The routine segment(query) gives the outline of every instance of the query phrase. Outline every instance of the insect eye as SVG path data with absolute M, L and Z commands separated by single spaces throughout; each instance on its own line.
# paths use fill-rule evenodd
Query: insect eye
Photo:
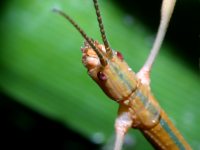
M 107 76 L 102 72 L 101 71 L 97 73 L 97 76 L 100 81 L 106 81 L 107 80 Z
M 118 58 L 122 61 L 124 60 L 123 55 L 119 52 L 117 50 L 116 54 Z

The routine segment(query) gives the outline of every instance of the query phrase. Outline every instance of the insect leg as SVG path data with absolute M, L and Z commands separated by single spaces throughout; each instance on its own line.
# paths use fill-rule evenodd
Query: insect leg
M 155 41 L 154 42 L 153 46 L 147 59 L 144 65 L 138 73 L 137 76 L 141 79 L 142 83 L 146 84 L 150 84 L 150 80 L 149 76 L 152 66 L 159 51 L 165 35 L 166 33 L 167 28 L 171 17 L 173 12 L 176 0 L 163 0 L 162 4 L 161 13 L 160 25 L 159 26 Z
M 129 108 L 127 106 L 121 105 L 120 105 L 119 109 L 118 116 L 115 121 L 115 124 L 116 136 L 114 150 L 121 150 L 122 148 L 123 143 L 126 132 L 127 134 L 128 129 L 132 127 L 132 125 L 133 121 L 129 112 Z

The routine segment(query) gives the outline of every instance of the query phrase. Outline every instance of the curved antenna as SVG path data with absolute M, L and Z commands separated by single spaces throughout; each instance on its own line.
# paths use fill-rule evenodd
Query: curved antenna
M 111 58 L 113 56 L 112 51 L 109 45 L 105 32 L 102 19 L 100 12 L 99 5 L 98 6 L 98 1 L 97 0 L 93 0 L 94 5 L 96 12 L 97 18 L 99 25 L 100 30 L 103 42 L 105 46 L 106 52 L 109 58 Z
M 105 58 L 101 52 L 99 50 L 93 43 L 91 39 L 91 37 L 90 39 L 87 35 L 74 20 L 62 11 L 58 9 L 54 8 L 53 11 L 57 13 L 58 13 L 69 21 L 79 32 L 83 37 L 89 44 L 96 53 L 98 56 L 102 65 L 105 66 L 107 65 L 107 62 Z

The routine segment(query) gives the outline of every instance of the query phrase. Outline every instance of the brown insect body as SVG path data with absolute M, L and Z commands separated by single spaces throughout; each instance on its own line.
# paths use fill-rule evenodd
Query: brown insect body
M 82 61 L 84 65 L 87 69 L 90 76 L 101 88 L 109 97 L 119 103 L 119 107 L 118 114 L 117 118 L 115 122 L 116 134 L 116 138 L 114 150 L 121 150 L 122 145 L 124 137 L 126 133 L 130 127 L 134 128 L 138 128 L 156 149 L 161 150 L 190 150 L 191 148 L 187 143 L 182 136 L 169 119 L 167 115 L 159 105 L 157 101 L 151 92 L 150 87 L 150 80 L 149 76 L 152 65 L 159 50 L 165 34 L 171 16 L 175 5 L 176 0 L 163 0 L 161 12 L 161 20 L 157 35 L 153 46 L 149 56 L 147 60 L 141 70 L 136 74 L 132 70 L 124 60 L 122 54 L 111 49 L 107 40 L 104 29 L 97 0 L 93 0 L 96 12 L 102 38 L 104 45 L 100 44 L 96 41 L 94 41 L 86 35 L 86 34 L 78 25 L 75 21 L 66 14 L 61 11 L 57 9 L 53 9 L 67 19 L 80 33 L 86 41 L 82 50 L 83 55 L 82 57 Z
M 106 66 L 102 66 L 98 57 L 91 47 L 87 45 L 86 43 L 84 48 L 82 48 L 83 54 L 82 61 L 88 70 L 88 73 L 91 77 L 101 88 L 110 98 L 118 102 L 120 102 L 126 100 L 135 90 L 137 85 L 136 78 L 135 74 L 131 70 L 127 63 L 117 55 L 117 52 L 113 52 L 113 56 L 111 59 L 107 59 L 107 64 Z M 106 55 L 104 46 L 95 41 L 94 44 L 102 52 Z M 101 74 L 105 78 L 107 79 L 101 79 L 101 77 L 97 75 Z
M 141 84 L 140 78 L 139 80 L 136 75 L 124 60 L 122 58 L 120 53 L 120 57 L 117 52 L 112 52 L 114 53 L 112 58 L 107 60 L 107 66 L 102 66 L 98 57 L 91 47 L 85 42 L 85 46 L 82 50 L 83 54 L 82 61 L 88 70 L 88 73 L 91 77 L 101 88 L 105 93 L 107 95 L 112 99 L 116 101 L 121 105 L 125 105 L 130 108 L 131 115 L 134 122 L 132 126 L 138 128 L 143 128 L 147 129 L 153 126 L 158 122 L 159 118 L 159 113 L 160 111 L 157 102 L 153 100 L 149 87 L 145 85 Z M 106 55 L 104 46 L 95 41 L 94 44 L 102 52 Z M 141 95 L 146 98 L 143 103 L 141 100 Z M 103 77 L 103 81 L 98 75 L 100 72 Z
M 121 53 L 120 56 L 117 52 L 113 52 L 113 58 L 107 58 L 107 66 L 102 66 L 99 59 L 97 55 L 91 47 L 85 42 L 84 48 L 82 50 L 83 54 L 82 61 L 88 70 L 88 73 L 93 80 L 94 80 L 109 97 L 119 103 L 119 114 L 126 112 L 130 120 L 130 126 L 134 128 L 138 128 L 144 135 L 152 144 L 156 149 L 163 150 L 185 150 L 189 150 L 191 149 L 182 136 L 169 119 L 164 111 L 160 107 L 156 100 L 152 94 L 150 88 L 148 84 L 143 84 L 139 78 L 122 58 Z M 94 45 L 106 56 L 105 47 L 96 41 L 95 40 Z

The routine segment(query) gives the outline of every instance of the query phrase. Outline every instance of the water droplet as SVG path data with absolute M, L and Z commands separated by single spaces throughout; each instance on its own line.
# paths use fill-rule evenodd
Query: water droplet
M 134 147 L 132 146 L 136 145 L 136 141 L 135 137 L 131 136 L 133 135 L 128 134 L 125 136 L 124 145 L 125 145 L 129 147 Z
M 195 117 L 193 113 L 189 111 L 188 111 L 186 112 L 185 112 L 182 118 L 183 123 L 187 125 L 191 125 L 190 126 L 195 124 Z
M 123 18 L 125 25 L 129 26 L 133 25 L 134 21 L 134 19 L 131 15 L 127 15 Z
M 130 68 L 128 68 L 128 71 L 132 71 L 132 69 Z
M 104 134 L 100 132 L 95 132 L 97 133 L 94 133 L 91 139 L 95 144 L 102 144 L 104 142 L 105 138 Z

